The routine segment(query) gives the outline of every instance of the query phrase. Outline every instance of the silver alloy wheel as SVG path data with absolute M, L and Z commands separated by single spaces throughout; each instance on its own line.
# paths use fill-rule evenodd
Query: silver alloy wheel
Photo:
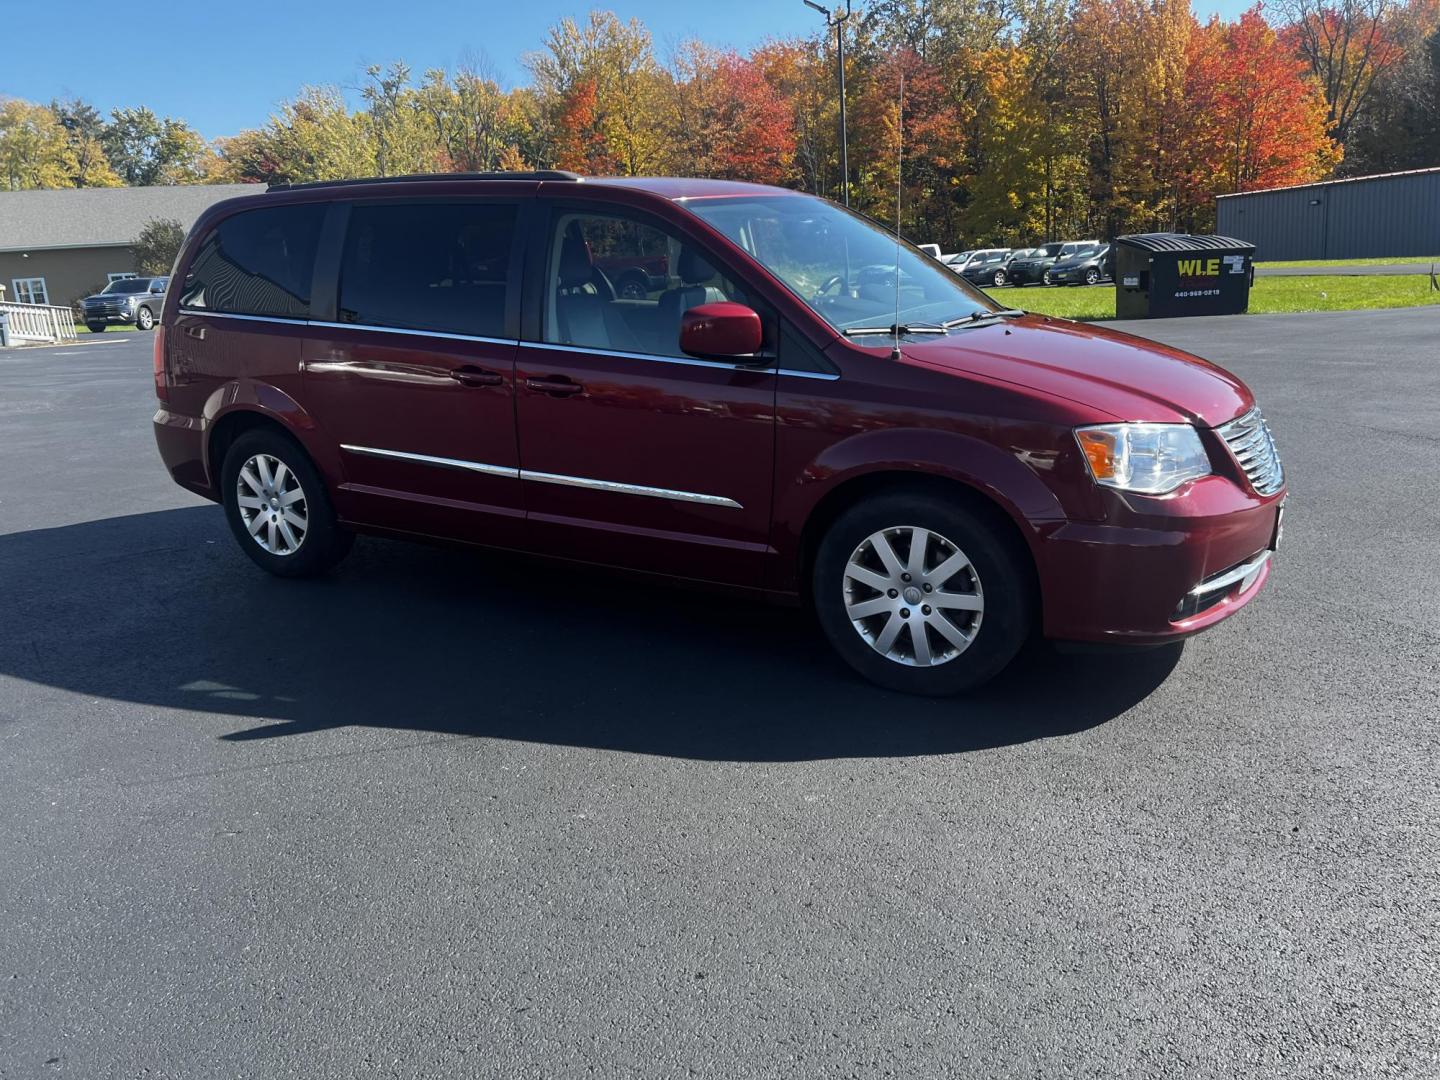
M 274 555 L 286 556 L 295 554 L 303 544 L 308 528 L 308 506 L 305 494 L 295 473 L 275 456 L 257 453 L 242 465 L 237 478 L 236 500 L 241 518 L 249 534 L 262 549 Z
M 1086 283 L 1092 286 L 1097 284 L 1100 280 L 1100 274 L 1097 269 L 1091 268 L 1086 272 L 1085 279 Z
M 857 632 L 873 649 L 890 660 L 907 666 L 932 667 L 953 660 L 972 644 L 980 628 L 984 607 L 983 592 L 977 570 L 960 548 L 940 534 L 918 526 L 900 526 L 881 530 L 864 539 L 852 552 L 844 571 L 843 596 L 846 612 Z
M 141 307 L 137 313 L 136 320 L 138 328 L 142 330 L 149 330 L 153 325 L 153 315 L 149 308 Z

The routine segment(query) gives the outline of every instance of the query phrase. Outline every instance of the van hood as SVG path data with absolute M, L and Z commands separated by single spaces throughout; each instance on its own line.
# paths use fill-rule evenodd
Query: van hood
M 1123 332 L 1033 315 L 957 331 L 945 337 L 905 342 L 902 355 L 921 365 L 1024 386 L 1091 407 L 1117 420 L 1193 424 L 1210 428 L 1228 422 L 1252 408 L 1255 398 L 1241 380 L 1216 365 L 1185 352 Z

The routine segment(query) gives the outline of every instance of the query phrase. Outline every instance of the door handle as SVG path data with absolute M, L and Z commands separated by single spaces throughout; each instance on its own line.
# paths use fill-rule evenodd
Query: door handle
M 558 396 L 566 396 L 578 393 L 583 390 L 583 385 L 575 382 L 563 376 L 553 376 L 546 378 L 527 378 L 525 384 L 528 389 Z
M 504 381 L 504 377 L 499 373 L 471 366 L 465 366 L 451 370 L 449 374 L 451 378 L 462 385 L 474 387 L 493 386 L 501 385 Z

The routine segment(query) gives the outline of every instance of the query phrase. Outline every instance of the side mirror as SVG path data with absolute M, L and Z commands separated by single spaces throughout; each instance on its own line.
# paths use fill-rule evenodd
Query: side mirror
M 725 301 L 699 305 L 686 311 L 682 317 L 679 344 L 684 353 L 701 359 L 733 359 L 752 356 L 761 351 L 763 344 L 763 330 L 760 315 L 743 304 Z

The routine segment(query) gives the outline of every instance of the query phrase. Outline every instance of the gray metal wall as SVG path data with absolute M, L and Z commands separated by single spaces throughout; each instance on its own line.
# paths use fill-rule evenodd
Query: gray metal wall
M 1420 256 L 1440 256 L 1440 168 L 1218 197 L 1216 233 L 1255 243 L 1257 261 Z

